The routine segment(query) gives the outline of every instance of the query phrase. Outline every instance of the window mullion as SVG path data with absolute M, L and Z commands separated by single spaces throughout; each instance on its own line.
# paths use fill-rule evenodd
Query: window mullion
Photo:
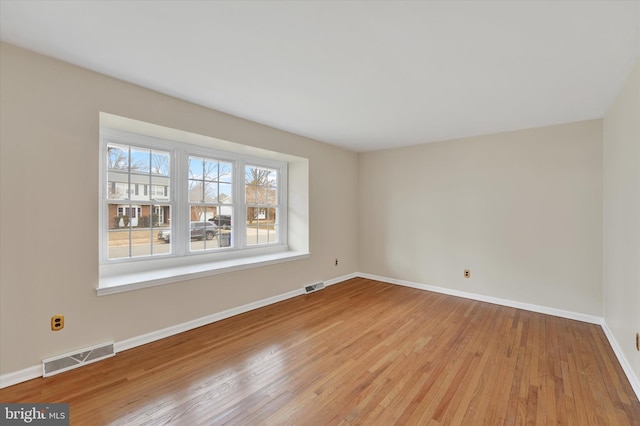
M 100 162 L 99 166 L 100 180 L 100 189 L 99 187 L 101 201 L 100 220 L 100 249 L 100 260 L 102 264 L 108 260 L 109 211 L 109 195 L 108 162 L 107 143 L 102 135 L 100 137 Z
M 238 160 L 236 163 L 235 177 L 236 177 L 235 193 L 236 207 L 234 210 L 236 212 L 236 222 L 234 226 L 236 231 L 234 237 L 234 246 L 240 249 L 244 249 L 246 245 L 247 226 L 246 203 L 245 190 L 246 192 L 245 181 L 245 160 Z
M 188 252 L 188 243 L 186 234 L 183 232 L 186 228 L 188 233 L 188 201 L 187 192 L 188 184 L 188 155 L 185 149 L 176 149 L 176 167 L 174 178 L 172 181 L 175 206 L 174 209 L 176 222 L 172 222 L 172 235 L 176 236 L 172 239 L 173 249 L 176 255 L 181 256 Z
M 149 213 L 149 225 L 150 251 L 150 255 L 153 256 L 154 252 L 154 215 L 154 204 L 155 200 L 149 194 L 149 203 L 148 207 Z M 143 184 L 143 186 L 149 185 L 150 186 L 152 182 L 153 164 L 153 149 L 149 149 L 149 171 L 148 175 L 147 184 Z M 146 195 L 143 190 L 143 195 Z
M 283 164 L 279 169 L 278 183 L 277 188 L 277 213 L 278 239 L 281 244 L 288 244 L 288 215 L 283 213 L 283 208 L 286 208 L 287 204 L 287 195 L 288 189 L 287 185 L 288 179 L 288 168 L 286 164 Z

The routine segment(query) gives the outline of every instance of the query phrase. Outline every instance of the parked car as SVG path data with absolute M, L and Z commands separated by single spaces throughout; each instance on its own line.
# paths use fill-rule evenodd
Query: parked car
M 218 231 L 216 224 L 211 222 L 190 222 L 190 235 L 191 239 L 202 240 L 206 238 L 206 240 L 211 240 L 217 235 Z M 169 244 L 171 237 L 171 229 L 165 230 L 160 230 L 157 236 L 158 240 L 162 240 Z
M 231 227 L 231 216 L 229 215 L 218 215 L 211 218 L 207 220 L 210 221 L 214 223 L 220 228 L 226 229 L 230 229 Z

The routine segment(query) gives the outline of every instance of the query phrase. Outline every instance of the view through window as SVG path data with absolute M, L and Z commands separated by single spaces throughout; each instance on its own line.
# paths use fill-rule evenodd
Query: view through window
M 281 232 L 283 220 L 286 215 L 282 176 L 286 174 L 286 163 L 218 151 L 197 146 L 146 137 L 128 133 L 106 131 L 103 137 L 104 174 L 103 209 L 103 262 L 163 257 L 175 257 L 201 253 L 240 250 L 287 243 Z

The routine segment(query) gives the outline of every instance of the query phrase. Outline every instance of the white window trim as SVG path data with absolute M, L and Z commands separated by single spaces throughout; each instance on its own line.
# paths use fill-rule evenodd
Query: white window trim
M 127 263 L 118 264 L 114 269 L 112 264 L 105 273 L 101 269 L 106 265 L 101 265 L 100 285 L 96 290 L 98 296 L 125 292 L 219 274 L 309 258 L 310 252 L 287 251 L 283 249 L 280 253 L 265 253 L 259 250 L 252 250 L 251 254 L 245 257 L 239 257 L 225 258 L 221 256 L 215 262 L 171 262 L 182 258 L 161 259 L 153 259 L 145 263 L 148 268 L 142 269 L 127 268 Z
M 100 271 L 97 291 L 98 295 L 117 293 L 242 269 L 307 258 L 310 253 L 289 250 L 287 228 L 287 190 L 288 173 L 287 162 L 220 150 L 113 129 L 101 128 L 100 139 L 100 214 Z M 104 193 L 107 184 L 106 161 L 106 146 L 109 142 L 167 151 L 171 154 L 170 188 L 173 200 L 161 204 L 171 206 L 172 233 L 176 237 L 171 239 L 171 254 L 132 258 L 108 259 L 108 204 Z M 205 252 L 189 252 L 189 240 L 183 235 L 189 228 L 179 225 L 188 220 L 187 190 L 177 191 L 177 186 L 187 182 L 187 160 L 189 155 L 201 156 L 232 162 L 234 169 L 234 230 L 232 247 Z M 237 223 L 246 223 L 246 209 L 244 189 L 244 170 L 245 164 L 278 169 L 279 190 L 277 195 L 281 213 L 278 218 L 279 242 L 246 247 L 246 229 Z

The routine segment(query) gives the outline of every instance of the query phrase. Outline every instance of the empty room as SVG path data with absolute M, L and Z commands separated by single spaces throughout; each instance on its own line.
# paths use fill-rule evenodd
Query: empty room
M 640 425 L 640 1 L 20 1 L 0 0 L 0 424 L 146 425 L 394 425 Z

